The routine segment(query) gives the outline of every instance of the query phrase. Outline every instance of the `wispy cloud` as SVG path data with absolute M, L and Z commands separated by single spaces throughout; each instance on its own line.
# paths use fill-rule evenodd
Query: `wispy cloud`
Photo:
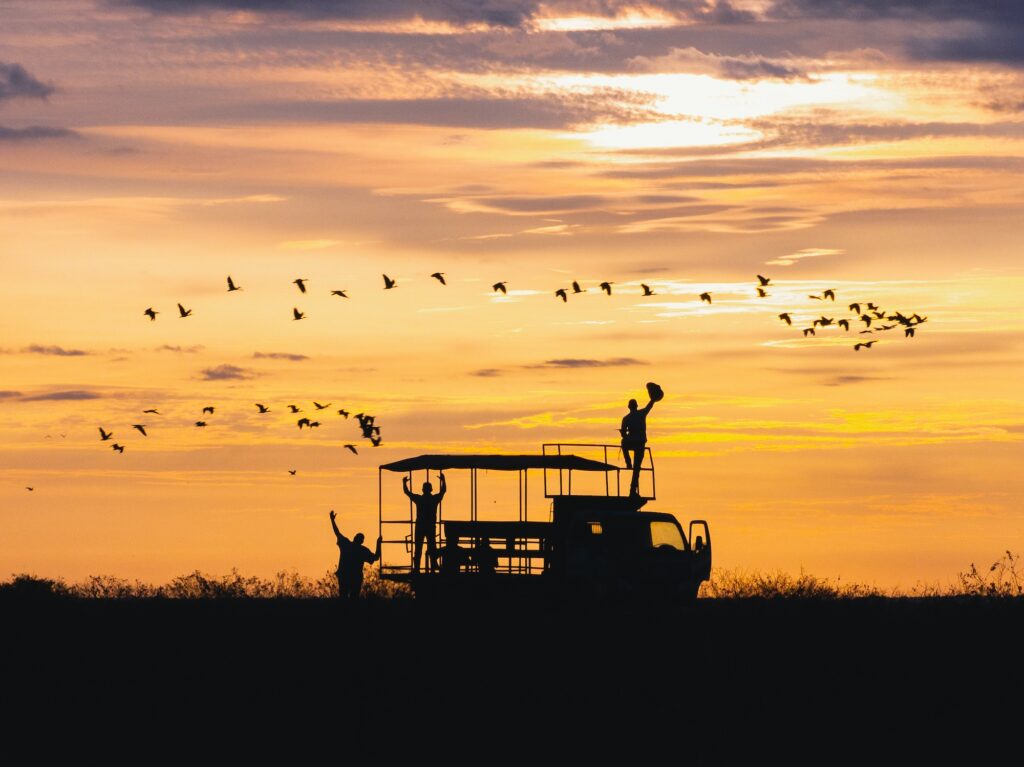
M 20 64 L 0 62 L 0 102 L 17 98 L 29 98 L 46 100 L 55 90 L 54 86 L 38 79 L 31 74 Z
M 177 353 L 197 353 L 201 351 L 205 348 L 203 345 L 193 345 L 189 346 L 173 345 L 164 344 L 155 348 L 155 351 L 167 351 Z
M 566 369 L 615 367 L 641 365 L 647 364 L 642 361 L 631 357 L 619 357 L 606 359 L 571 358 L 553 359 L 540 363 L 522 366 L 529 369 L 544 369 L 559 368 Z
M 59 138 L 81 138 L 80 134 L 75 131 L 65 128 L 33 125 L 23 128 L 13 128 L 0 125 L 0 142 L 25 142 L 37 140 Z
M 21 392 L 12 390 L 0 390 L 0 399 L 10 399 L 19 397 L 23 394 Z
M 102 395 L 86 390 L 63 390 L 22 397 L 22 401 L 71 401 L 99 399 Z
M 71 357 L 88 356 L 90 352 L 78 349 L 66 349 L 60 346 L 54 345 L 45 345 L 33 344 L 22 349 L 22 353 L 28 353 L 46 355 Z
M 229 364 L 223 364 L 210 368 L 201 370 L 202 379 L 208 381 L 239 380 L 248 380 L 254 378 L 255 374 L 250 370 Z
M 270 353 L 256 351 L 253 355 L 253 359 L 270 359 L 294 361 L 301 361 L 309 359 L 308 355 L 278 352 L 268 352 Z
M 778 257 L 771 260 L 765 261 L 766 265 L 783 266 L 790 266 L 804 259 L 840 255 L 845 252 L 841 249 L 813 248 L 806 248 L 787 255 Z

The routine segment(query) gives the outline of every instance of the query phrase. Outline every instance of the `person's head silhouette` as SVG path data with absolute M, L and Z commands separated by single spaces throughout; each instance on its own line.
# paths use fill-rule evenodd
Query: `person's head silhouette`
M 360 532 L 354 536 L 353 541 L 356 545 L 361 545 L 364 540 L 364 534 Z
M 635 399 L 631 399 L 628 403 L 628 409 L 631 411 L 636 411 L 638 408 L 638 404 Z
M 697 535 L 695 539 L 694 549 L 698 552 L 702 551 L 704 547 L 704 542 L 702 536 Z
M 422 491 L 424 495 L 432 495 L 432 484 L 429 482 L 424 482 L 422 486 Z

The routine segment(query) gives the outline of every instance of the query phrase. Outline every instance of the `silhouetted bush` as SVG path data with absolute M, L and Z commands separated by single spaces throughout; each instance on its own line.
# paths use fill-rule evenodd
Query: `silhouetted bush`
M 1015 555 L 1007 549 L 1001 559 L 992 564 L 986 572 L 979 571 L 973 562 L 967 571 L 958 574 L 959 586 L 959 593 L 970 596 L 999 597 L 1024 597 L 1024 573 L 1017 569 L 1021 566 L 1020 555 Z
M 9 581 L 0 583 L 0 596 L 7 598 L 26 599 L 36 600 L 62 598 L 69 596 L 69 588 L 63 580 L 43 578 L 28 574 L 17 574 Z
M 838 579 L 821 578 L 801 571 L 799 575 L 795 576 L 780 571 L 772 573 L 748 572 L 737 570 L 714 570 L 710 581 L 702 585 L 700 595 L 706 597 L 721 598 L 806 599 L 837 599 L 886 596 L 884 592 L 876 587 L 852 583 L 843 583 Z

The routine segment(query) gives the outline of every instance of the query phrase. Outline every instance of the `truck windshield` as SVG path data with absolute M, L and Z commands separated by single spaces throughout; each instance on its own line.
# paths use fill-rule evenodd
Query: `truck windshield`
M 674 524 L 667 521 L 656 521 L 650 522 L 652 547 L 656 548 L 663 545 L 670 546 L 681 551 L 685 551 L 685 545 L 680 529 Z

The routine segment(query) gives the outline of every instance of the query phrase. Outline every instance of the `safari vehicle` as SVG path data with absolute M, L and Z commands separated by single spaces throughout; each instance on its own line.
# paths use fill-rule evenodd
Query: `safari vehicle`
M 710 528 L 705 520 L 690 521 L 685 532 L 673 514 L 643 510 L 656 497 L 653 457 L 648 447 L 642 467 L 639 494 L 627 493 L 632 470 L 621 464 L 621 449 L 618 445 L 544 444 L 540 455 L 420 455 L 379 466 L 379 528 L 382 541 L 381 578 L 409 583 L 418 595 L 558 595 L 608 597 L 624 596 L 694 599 L 701 583 L 710 577 L 712 554 Z M 419 571 L 413 565 L 415 509 L 410 499 L 384 501 L 402 483 L 385 480 L 388 473 L 405 474 L 414 492 L 436 472 L 445 472 L 449 492 L 438 508 L 436 534 L 442 567 L 431 569 L 426 550 Z M 502 513 L 480 503 L 481 480 L 492 472 L 517 475 L 518 505 L 507 500 Z M 536 471 L 543 473 L 543 513 L 531 512 L 529 476 Z M 453 503 L 452 495 L 462 495 L 463 504 Z

